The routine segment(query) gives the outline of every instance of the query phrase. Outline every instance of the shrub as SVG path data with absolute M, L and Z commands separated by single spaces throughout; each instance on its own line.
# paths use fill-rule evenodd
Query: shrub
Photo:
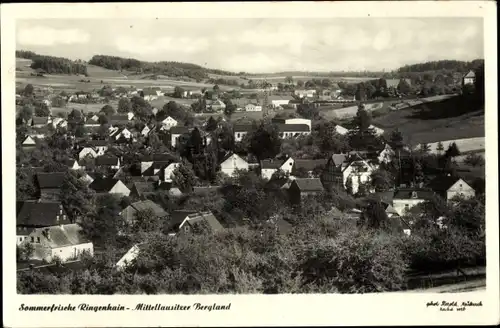
M 302 266 L 307 284 L 314 283 L 320 286 L 325 286 L 327 290 L 331 290 L 333 285 L 340 293 L 355 293 L 378 292 L 402 289 L 405 284 L 404 274 L 407 267 L 400 246 L 398 238 L 383 234 L 374 233 L 364 230 L 353 230 L 340 234 L 334 239 L 325 239 L 319 242 L 307 246 L 302 256 Z

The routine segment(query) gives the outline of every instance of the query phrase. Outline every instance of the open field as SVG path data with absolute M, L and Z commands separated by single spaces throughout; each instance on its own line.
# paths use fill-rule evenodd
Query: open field
M 162 96 L 157 99 L 149 102 L 152 106 L 157 108 L 160 109 L 167 103 L 171 101 L 173 101 L 179 104 L 189 106 L 193 103 L 197 101 L 196 99 L 182 99 L 165 96 Z
M 52 107 L 50 110 L 52 114 L 53 115 L 57 115 L 59 113 L 69 113 L 74 109 L 80 110 L 81 111 L 85 113 L 93 112 L 96 113 L 100 111 L 106 104 L 99 103 L 97 104 L 86 104 L 72 103 L 68 103 L 66 107 Z M 118 101 L 112 101 L 108 104 L 111 105 L 115 110 L 117 109 Z
M 116 78 L 127 79 L 127 76 L 117 71 L 106 69 L 98 66 L 92 65 L 87 65 L 87 72 L 89 76 L 89 77 L 100 78 Z

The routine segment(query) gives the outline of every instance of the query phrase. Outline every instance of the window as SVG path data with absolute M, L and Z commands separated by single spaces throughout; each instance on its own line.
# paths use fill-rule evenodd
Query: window
M 184 228 L 185 232 L 189 232 L 189 226 L 186 225 Z
M 63 215 L 63 220 L 66 220 L 66 215 Z
M 60 209 L 60 215 L 62 215 L 63 211 L 64 210 Z
M 40 243 L 40 237 L 38 235 L 37 239 L 37 243 Z
M 59 219 L 59 215 L 56 216 L 56 220 L 58 223 Z
M 412 193 L 412 198 L 416 199 L 417 198 L 417 194 L 414 190 Z
M 459 184 L 459 187 L 462 188 L 464 186 L 461 184 Z
M 34 240 L 34 237 L 32 235 L 31 237 L 31 241 L 33 244 Z
M 21 238 L 20 236 L 19 241 L 21 241 L 22 243 L 23 240 L 22 236 Z
M 409 209 L 409 204 L 405 204 L 405 211 L 408 211 Z
M 240 138 L 240 133 L 237 133 L 237 138 Z

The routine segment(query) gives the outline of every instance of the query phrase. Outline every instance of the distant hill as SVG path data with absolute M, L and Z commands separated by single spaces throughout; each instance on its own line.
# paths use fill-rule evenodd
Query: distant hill
M 446 71 L 465 72 L 470 70 L 474 70 L 484 64 L 484 59 L 477 59 L 469 62 L 465 61 L 450 60 L 446 60 L 432 61 L 423 63 L 408 65 L 403 66 L 396 70 L 398 73 L 419 72 L 417 73 L 440 71 Z
M 205 68 L 195 64 L 171 61 L 151 62 L 141 61 L 137 59 L 103 55 L 95 55 L 90 59 L 89 64 L 102 67 L 107 69 L 120 71 L 123 70 L 134 72 L 141 74 L 162 75 L 175 78 L 186 77 L 199 81 L 209 78 L 208 74 L 237 75 L 236 73 L 221 70 Z
M 85 64 L 80 60 L 74 61 L 66 58 L 42 55 L 29 51 L 18 50 L 20 51 L 16 51 L 16 58 L 30 59 L 32 62 L 30 67 L 35 70 L 42 71 L 46 73 L 53 74 L 62 74 L 77 75 L 82 74 L 87 75 L 87 69 Z

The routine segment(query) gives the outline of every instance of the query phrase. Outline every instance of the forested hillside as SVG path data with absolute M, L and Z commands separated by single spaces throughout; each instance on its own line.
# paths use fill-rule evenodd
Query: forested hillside
M 167 61 L 155 62 L 149 62 L 141 61 L 136 59 L 102 55 L 96 55 L 88 62 L 90 64 L 113 70 L 124 70 L 147 74 L 160 74 L 172 77 L 180 77 L 185 76 L 196 80 L 200 80 L 208 78 L 208 73 L 230 75 L 236 75 L 236 73 L 227 72 L 222 70 L 208 69 L 198 65 L 189 63 Z
M 453 60 L 448 60 L 432 61 L 423 63 L 408 65 L 398 68 L 397 72 L 401 73 L 410 72 L 419 72 L 438 71 L 442 70 L 460 72 L 465 72 L 472 69 L 473 70 L 484 64 L 484 59 L 477 59 L 470 62 Z
M 45 71 L 46 73 L 53 74 L 80 74 L 87 75 L 87 70 L 86 66 L 81 60 L 74 61 L 66 58 L 50 56 L 40 55 L 30 51 L 24 51 L 16 51 L 16 57 L 19 58 L 31 59 L 32 61 L 31 68 Z

